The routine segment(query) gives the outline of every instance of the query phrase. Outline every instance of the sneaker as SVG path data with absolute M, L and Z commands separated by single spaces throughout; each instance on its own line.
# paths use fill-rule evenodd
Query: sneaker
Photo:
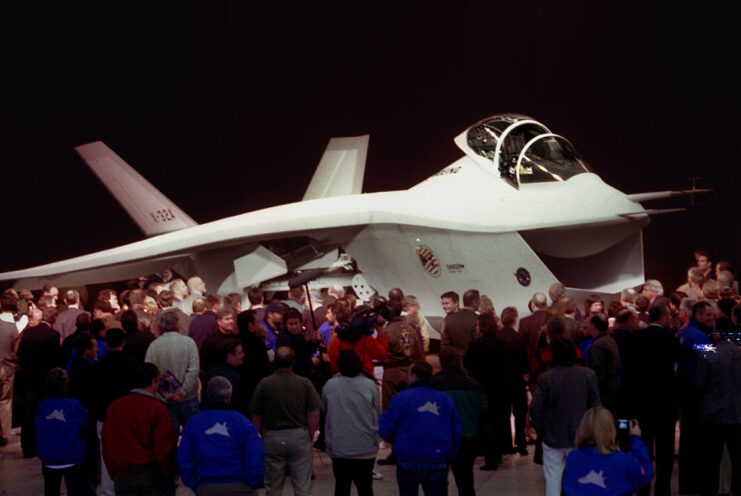
M 375 480 L 381 480 L 383 479 L 383 475 L 380 473 L 374 470 L 372 472 L 372 479 Z

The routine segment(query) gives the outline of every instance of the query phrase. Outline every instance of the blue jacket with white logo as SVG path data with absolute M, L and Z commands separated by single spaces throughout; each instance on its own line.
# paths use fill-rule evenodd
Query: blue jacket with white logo
M 650 483 L 653 476 L 652 462 L 649 458 L 647 448 L 637 435 L 632 435 L 630 442 L 630 453 L 625 453 L 620 451 L 616 451 L 608 455 L 600 454 L 594 446 L 585 447 L 571 451 L 567 458 L 562 484 L 563 492 L 568 496 L 589 496 L 593 495 L 618 496 L 633 494 Z
M 61 397 L 45 399 L 39 406 L 35 420 L 38 455 L 44 465 L 72 465 L 83 464 L 85 455 L 84 433 L 88 420 L 88 412 L 77 399 Z
M 708 335 L 693 318 L 686 327 L 677 333 L 677 338 L 679 338 L 683 361 L 680 368 L 681 378 L 686 381 L 691 382 L 695 372 L 700 355 L 704 352 L 707 346 L 713 344 Z
M 410 385 L 408 389 L 399 393 L 392 397 L 388 410 L 379 417 L 379 433 L 383 439 L 392 443 L 400 465 L 411 464 L 447 464 L 455 459 L 461 438 L 462 425 L 453 400 L 446 394 L 431 388 L 428 383 L 419 381 Z
M 263 479 L 264 471 L 264 459 L 263 442 L 253 424 L 240 413 L 227 409 L 226 405 L 214 405 L 220 409 L 204 410 L 191 418 L 184 429 L 178 452 L 178 464 L 183 483 L 194 490 L 202 483 L 223 483 L 244 481 L 255 489 Z

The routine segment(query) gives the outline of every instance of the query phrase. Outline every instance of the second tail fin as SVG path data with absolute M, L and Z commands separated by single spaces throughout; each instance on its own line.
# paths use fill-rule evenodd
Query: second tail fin
M 157 235 L 197 225 L 198 224 L 136 171 L 104 143 L 97 141 L 74 148 L 77 152 L 147 236 Z
M 357 194 L 361 194 L 369 139 L 369 134 L 355 137 L 332 138 L 329 143 L 312 178 L 311 182 L 304 195 L 302 201 L 324 198 Z

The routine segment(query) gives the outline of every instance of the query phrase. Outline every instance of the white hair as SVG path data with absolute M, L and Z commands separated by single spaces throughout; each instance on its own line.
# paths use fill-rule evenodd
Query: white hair
M 329 294 L 336 297 L 337 298 L 341 298 L 345 296 L 345 290 L 343 286 L 339 283 L 334 283 L 328 290 Z
M 531 300 L 531 302 L 535 308 L 541 309 L 545 309 L 548 305 L 547 298 L 544 293 L 539 293 L 534 294 Z
M 645 281 L 644 286 L 645 289 L 648 289 L 657 293 L 657 295 L 663 295 L 664 291 L 663 286 L 661 282 L 655 279 L 650 279 Z
M 207 383 L 207 397 L 209 401 L 213 402 L 215 401 L 226 402 L 229 397 L 232 393 L 232 385 L 224 376 L 215 376 Z
M 197 287 L 199 285 L 203 282 L 201 278 L 197 276 L 192 276 L 194 277 L 189 278 L 187 282 L 188 290 L 192 293 Z

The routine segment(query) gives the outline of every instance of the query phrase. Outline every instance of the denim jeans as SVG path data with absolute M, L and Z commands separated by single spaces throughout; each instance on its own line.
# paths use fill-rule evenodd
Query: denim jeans
M 425 496 L 447 496 L 448 492 L 448 468 L 429 468 L 421 466 L 408 465 L 406 466 L 397 465 L 396 477 L 400 496 L 417 496 L 419 487 L 421 485 Z
M 188 421 L 199 412 L 199 406 L 196 398 L 195 398 L 181 402 L 170 402 L 166 404 L 174 425 L 176 435 L 180 435 L 182 426 L 184 428 Z

